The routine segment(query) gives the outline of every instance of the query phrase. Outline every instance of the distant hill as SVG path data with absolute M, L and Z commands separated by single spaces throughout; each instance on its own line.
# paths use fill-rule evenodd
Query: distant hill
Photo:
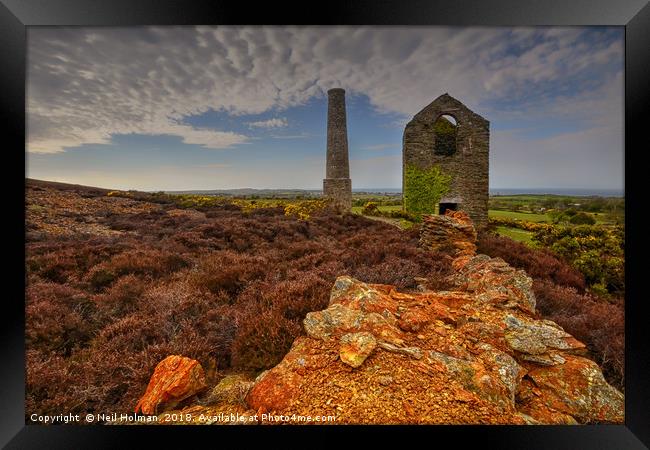
M 243 188 L 237 188 L 235 189 L 194 190 L 170 191 L 164 191 L 169 194 L 182 194 L 205 195 L 231 196 L 236 197 L 247 197 L 256 196 L 266 198 L 270 197 L 285 198 L 294 198 L 299 196 L 308 197 L 320 197 L 323 191 L 319 189 L 265 189 Z M 358 194 L 363 193 L 380 193 L 396 195 L 401 195 L 401 189 L 378 188 L 376 189 L 353 189 L 353 192 Z
M 232 189 L 186 190 L 163 191 L 169 194 L 188 194 L 245 197 L 257 196 L 263 198 L 273 197 L 280 198 L 295 198 L 299 196 L 309 198 L 322 196 L 322 189 L 265 189 L 243 188 L 234 188 Z M 490 196 L 511 195 L 548 195 L 617 197 L 624 197 L 624 191 L 613 189 L 589 189 L 567 188 L 490 188 Z M 26 183 L 36 186 L 49 187 L 65 190 L 100 192 L 108 192 L 112 189 L 49 181 L 26 178 Z M 401 195 L 401 188 L 357 188 L 352 191 L 357 194 L 367 193 L 372 194 L 380 193 L 397 196 Z
M 90 186 L 66 183 L 50 181 L 39 180 L 35 179 L 27 178 L 26 177 L 25 182 L 27 186 L 42 188 L 48 188 L 62 190 L 66 191 L 85 192 L 95 194 L 103 194 L 107 193 L 111 191 L 111 189 L 108 189 Z
M 256 196 L 263 197 L 269 197 L 273 196 L 278 197 L 290 197 L 292 198 L 301 195 L 307 197 L 320 197 L 322 194 L 322 190 L 283 189 L 264 189 L 242 188 L 237 188 L 235 189 L 224 189 L 200 190 L 165 191 L 165 193 L 172 194 L 212 195 L 242 197 Z

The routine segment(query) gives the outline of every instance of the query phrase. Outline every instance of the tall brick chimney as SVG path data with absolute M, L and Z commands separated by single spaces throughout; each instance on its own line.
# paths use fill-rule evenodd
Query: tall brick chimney
M 327 149 L 326 177 L 323 181 L 323 191 L 325 197 L 331 199 L 340 211 L 350 211 L 352 202 L 351 187 L 351 181 L 349 173 L 349 167 L 345 96 L 345 89 L 335 88 L 328 91 Z

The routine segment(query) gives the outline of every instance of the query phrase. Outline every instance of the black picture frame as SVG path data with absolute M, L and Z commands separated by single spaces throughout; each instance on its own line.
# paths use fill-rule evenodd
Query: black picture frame
M 18 149 L 25 146 L 25 116 L 26 26 L 103 26 L 227 24 L 456 25 L 460 26 L 611 25 L 625 26 L 625 184 L 626 206 L 626 404 L 624 425 L 546 426 L 497 426 L 372 427 L 371 434 L 381 439 L 389 434 L 399 433 L 414 445 L 423 438 L 426 444 L 444 445 L 442 439 L 461 444 L 470 440 L 484 448 L 569 449 L 590 448 L 635 449 L 650 446 L 650 384 L 646 375 L 650 373 L 649 334 L 643 307 L 641 272 L 643 220 L 641 209 L 641 176 L 643 152 L 648 148 L 646 134 L 650 85 L 650 5 L 645 0 L 489 0 L 463 0 L 449 1 L 431 0 L 391 1 L 381 0 L 309 2 L 280 4 L 268 2 L 253 5 L 215 0 L 0 0 L 0 117 L 6 129 L 2 140 L 5 156 L 10 158 L 7 173 L 17 178 L 7 177 L 6 189 L 14 194 L 5 200 L 7 242 L 15 245 L 5 252 L 5 264 L 10 272 L 5 279 L 18 293 L 4 296 L 0 396 L 0 444 L 12 448 L 102 448 L 131 443 L 134 435 L 154 445 L 153 440 L 164 439 L 169 445 L 173 436 L 186 443 L 207 432 L 235 434 L 239 443 L 248 441 L 253 432 L 269 436 L 290 433 L 282 440 L 293 440 L 306 430 L 302 427 L 219 427 L 184 427 L 52 426 L 24 425 L 25 378 L 24 319 L 24 180 L 25 158 L 18 155 Z M 328 427 L 318 442 L 339 442 L 358 427 Z M 212 436 L 216 445 L 223 444 L 222 437 Z

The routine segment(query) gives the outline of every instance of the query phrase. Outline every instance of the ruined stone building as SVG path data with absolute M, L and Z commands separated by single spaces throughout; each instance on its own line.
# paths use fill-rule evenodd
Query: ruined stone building
M 403 137 L 403 171 L 408 166 L 413 165 L 421 169 L 427 169 L 437 165 L 443 173 L 451 176 L 450 191 L 439 201 L 439 213 L 443 214 L 446 209 L 465 211 L 478 227 L 486 226 L 487 220 L 489 185 L 489 122 L 469 109 L 458 100 L 445 93 L 416 114 L 406 126 Z M 407 179 L 403 177 L 403 193 L 407 191 Z
M 332 201 L 340 211 L 350 211 L 352 202 L 351 183 L 349 168 L 347 129 L 345 98 L 345 90 L 340 88 L 328 90 L 327 140 L 326 177 L 323 181 L 323 188 L 324 196 Z

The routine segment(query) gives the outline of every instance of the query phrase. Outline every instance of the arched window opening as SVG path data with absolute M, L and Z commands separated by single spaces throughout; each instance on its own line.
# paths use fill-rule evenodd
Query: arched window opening
M 452 115 L 444 114 L 437 118 L 434 124 L 435 141 L 434 150 L 434 154 L 438 155 L 447 156 L 453 155 L 456 151 L 456 142 L 458 125 L 456 120 Z

